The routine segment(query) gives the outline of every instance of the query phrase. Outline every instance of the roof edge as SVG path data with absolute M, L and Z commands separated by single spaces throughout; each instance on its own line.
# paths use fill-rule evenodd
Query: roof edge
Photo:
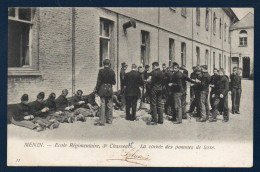
M 235 23 L 239 21 L 238 17 L 236 15 L 231 8 L 222 8 L 231 19 L 232 19 L 232 23 Z

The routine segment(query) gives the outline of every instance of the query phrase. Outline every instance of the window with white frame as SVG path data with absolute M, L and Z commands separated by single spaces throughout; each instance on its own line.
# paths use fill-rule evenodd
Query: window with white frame
M 34 13 L 34 12 L 32 8 L 24 7 L 23 8 L 19 7 L 9 7 L 8 10 L 8 66 L 9 68 L 13 68 L 30 67 L 31 65 L 31 40 L 31 33 L 32 21 Z
M 103 65 L 103 60 L 106 59 L 111 59 L 111 41 L 112 36 L 113 22 L 107 19 L 101 18 L 100 19 L 100 51 L 100 55 L 99 66 L 102 67 Z
M 206 8 L 206 12 L 205 21 L 205 28 L 207 32 L 209 29 L 209 8 Z
M 174 62 L 175 58 L 175 40 L 171 38 L 169 38 L 169 66 Z
M 141 31 L 141 63 L 143 66 L 148 65 L 149 65 L 149 60 L 150 56 L 148 55 L 150 55 L 149 50 L 150 52 L 150 33 L 146 31 L 142 30 Z
M 226 34 L 227 26 L 225 22 L 224 29 L 224 40 L 226 43 Z
M 239 33 L 239 46 L 246 47 L 247 45 L 247 31 L 245 30 L 241 30 Z
M 209 50 L 206 50 L 205 53 L 205 65 L 208 65 L 209 54 Z
M 219 54 L 219 68 L 222 68 L 223 67 L 222 62 L 222 56 L 223 55 Z
M 196 23 L 199 27 L 200 23 L 200 8 L 196 8 Z
M 217 18 L 215 13 L 214 12 L 213 19 L 213 32 L 214 36 L 216 33 L 216 20 Z
M 181 45 L 181 63 L 182 67 L 184 65 L 186 65 L 186 43 L 182 42 Z
M 197 61 L 197 65 L 200 65 L 200 48 L 198 47 L 196 47 L 196 53 Z
M 216 62 L 215 59 L 216 61 L 215 56 L 215 52 L 213 52 L 213 68 L 217 67 L 216 66 Z
M 222 36 L 222 22 L 220 17 L 219 28 L 219 37 L 221 40 Z

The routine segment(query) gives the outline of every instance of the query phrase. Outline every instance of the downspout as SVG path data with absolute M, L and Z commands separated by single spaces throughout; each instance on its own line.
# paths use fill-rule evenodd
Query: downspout
M 117 12 L 117 81 L 119 81 L 119 15 Z M 119 90 L 119 82 L 117 82 L 117 90 Z
M 36 67 L 38 67 L 38 71 L 40 71 L 39 61 L 40 59 L 40 27 L 41 29 L 40 24 L 40 8 L 38 8 L 38 34 L 37 32 L 38 40 L 38 64 L 37 62 L 38 66 Z
M 75 7 L 72 7 L 72 95 L 75 95 Z
M 158 9 L 158 63 L 160 59 L 159 57 L 160 53 L 160 38 L 159 33 L 160 19 L 160 6 Z
M 212 58 L 212 42 L 213 28 L 213 14 L 212 16 L 213 9 L 211 8 L 210 12 L 211 10 L 211 20 L 210 35 L 210 57 L 209 61 L 210 59 L 209 65 L 210 63 L 209 67 L 210 65 L 210 73 L 211 75 L 213 68 L 212 70 L 213 64 L 211 66 L 213 56 Z
M 193 26 L 194 22 L 193 15 L 193 7 L 192 10 L 192 68 L 194 66 L 193 61 L 193 53 L 194 55 L 193 48 L 193 40 L 194 42 L 193 37 L 193 33 L 194 35 L 193 30 Z

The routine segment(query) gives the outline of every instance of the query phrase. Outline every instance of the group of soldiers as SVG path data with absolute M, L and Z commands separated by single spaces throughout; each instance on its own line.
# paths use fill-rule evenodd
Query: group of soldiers
M 143 108 L 144 103 L 150 104 L 150 108 L 149 112 L 152 116 L 151 120 L 147 122 L 147 125 L 152 125 L 163 124 L 164 120 L 163 115 L 165 112 L 175 124 L 181 124 L 183 119 L 189 118 L 196 109 L 197 114 L 193 115 L 199 118 L 198 122 L 217 122 L 217 114 L 223 114 L 223 122 L 228 122 L 229 118 L 228 99 L 228 93 L 232 92 L 232 114 L 239 114 L 240 99 L 242 90 L 241 87 L 241 68 L 233 67 L 233 73 L 228 77 L 225 73 L 224 69 L 219 69 L 214 68 L 212 77 L 208 74 L 208 65 L 197 66 L 193 67 L 193 71 L 188 78 L 188 72 L 184 66 L 180 67 L 178 63 L 174 62 L 168 68 L 164 63 L 161 70 L 158 62 L 152 63 L 152 71 L 150 71 L 150 66 L 146 65 L 145 68 L 132 64 L 131 71 L 126 73 L 127 67 L 127 63 L 122 63 L 122 68 L 120 74 L 120 80 L 121 88 L 117 93 L 113 92 L 113 87 L 116 83 L 116 77 L 115 72 L 110 68 L 111 64 L 109 59 L 103 60 L 103 68 L 99 70 L 96 86 L 93 92 L 87 96 L 83 96 L 83 90 L 78 90 L 76 94 L 69 100 L 65 97 L 69 94 L 67 89 L 62 90 L 61 94 L 57 99 L 55 93 L 51 93 L 48 98 L 44 101 L 45 95 L 44 91 L 39 93 L 36 100 L 29 103 L 29 98 L 28 94 L 24 94 L 21 98 L 21 103 L 8 105 L 8 117 L 10 123 L 20 126 L 41 131 L 47 128 L 51 129 L 59 127 L 59 123 L 72 123 L 75 121 L 86 121 L 86 117 L 90 117 L 99 116 L 99 121 L 94 125 L 101 126 L 108 124 L 112 124 L 113 118 L 113 104 L 126 112 L 126 120 L 136 121 L 136 111 Z M 186 110 L 187 82 L 190 82 L 190 107 L 188 113 Z M 140 99 L 140 106 L 137 110 L 137 103 Z M 210 101 L 211 111 L 209 108 Z

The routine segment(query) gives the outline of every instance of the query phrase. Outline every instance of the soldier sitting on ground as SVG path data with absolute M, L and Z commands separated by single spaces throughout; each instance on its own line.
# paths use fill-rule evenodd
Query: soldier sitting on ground
M 29 98 L 28 94 L 24 94 L 21 98 L 21 103 L 18 104 L 8 105 L 8 115 L 10 115 L 11 121 L 12 124 L 23 127 L 38 131 L 42 131 L 43 129 L 40 125 L 32 121 L 33 118 L 34 120 L 34 116 L 30 114 L 30 108 L 28 105 Z

